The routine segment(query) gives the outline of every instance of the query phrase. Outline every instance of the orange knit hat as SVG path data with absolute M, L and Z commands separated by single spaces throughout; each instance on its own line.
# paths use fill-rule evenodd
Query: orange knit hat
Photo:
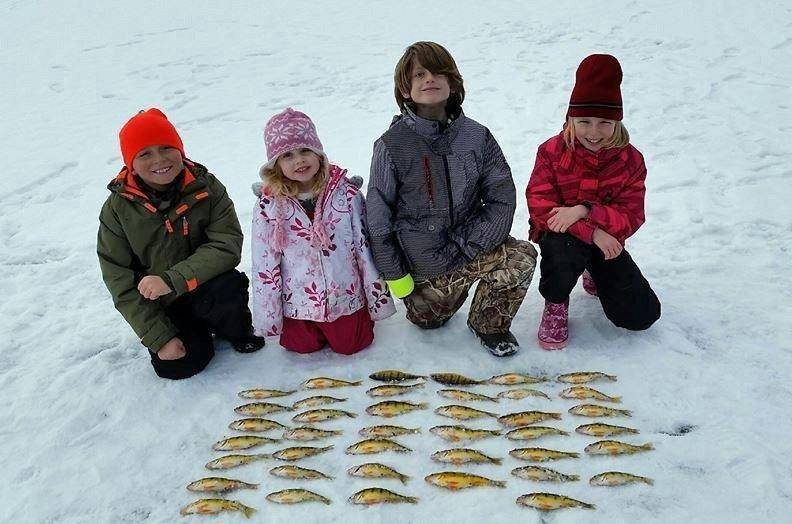
M 173 147 L 179 150 L 184 158 L 185 156 L 183 143 L 175 128 L 169 121 L 163 112 L 156 108 L 142 110 L 128 121 L 121 129 L 119 133 L 120 146 L 124 162 L 128 169 L 132 170 L 132 162 L 136 155 L 144 148 L 155 145 L 165 145 Z

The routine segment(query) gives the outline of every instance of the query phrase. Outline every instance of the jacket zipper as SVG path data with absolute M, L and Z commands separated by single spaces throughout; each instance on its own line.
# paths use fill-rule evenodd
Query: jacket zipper
M 454 205 L 451 184 L 450 174 L 447 157 L 446 155 L 442 155 L 443 160 L 445 175 L 447 190 L 449 206 L 450 227 L 453 228 L 454 226 Z

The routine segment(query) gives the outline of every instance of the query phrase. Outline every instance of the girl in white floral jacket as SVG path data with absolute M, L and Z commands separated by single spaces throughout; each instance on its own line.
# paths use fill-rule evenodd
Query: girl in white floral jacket
M 373 321 L 386 318 L 396 312 L 391 297 L 372 260 L 365 220 L 365 202 L 358 188 L 346 178 L 346 171 L 328 162 L 312 120 L 303 113 L 288 108 L 270 119 L 265 128 L 265 139 L 268 161 L 259 171 L 264 183 L 262 193 L 254 210 L 252 227 L 253 321 L 257 334 L 268 336 L 280 335 L 280 345 L 289 350 L 302 353 L 318 351 L 327 345 L 336 353 L 353 354 L 369 346 L 373 340 Z

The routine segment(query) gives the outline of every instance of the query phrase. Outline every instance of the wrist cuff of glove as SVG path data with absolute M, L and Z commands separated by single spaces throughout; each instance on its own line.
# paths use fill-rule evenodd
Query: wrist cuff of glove
M 396 297 L 401 299 L 411 294 L 414 289 L 414 282 L 412 277 L 409 273 L 404 276 L 395 280 L 387 280 L 386 282 L 392 294 Z

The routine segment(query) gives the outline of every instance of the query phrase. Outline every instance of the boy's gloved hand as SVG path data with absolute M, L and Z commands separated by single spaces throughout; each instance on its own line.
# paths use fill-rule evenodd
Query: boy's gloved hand
M 412 277 L 409 273 L 404 276 L 395 280 L 385 280 L 393 296 L 397 298 L 402 299 L 406 297 L 412 293 L 414 289 L 414 282 Z

